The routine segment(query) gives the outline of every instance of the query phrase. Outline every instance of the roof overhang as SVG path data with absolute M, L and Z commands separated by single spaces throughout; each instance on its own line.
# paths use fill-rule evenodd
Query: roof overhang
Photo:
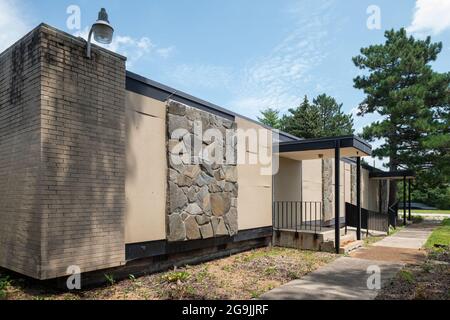
M 411 170 L 400 170 L 398 171 L 389 171 L 391 172 L 378 171 L 370 172 L 369 177 L 370 179 L 377 180 L 402 180 L 405 178 L 409 180 L 411 179 L 415 179 L 415 172 Z
M 304 160 L 320 159 L 335 158 L 335 150 L 336 146 L 340 146 L 340 157 L 362 157 L 371 155 L 372 149 L 370 144 L 358 137 L 354 136 L 342 136 L 340 137 L 334 137 L 315 139 L 308 139 L 296 141 L 281 142 L 275 146 L 279 150 L 275 150 L 279 155 L 281 157 L 299 161 Z

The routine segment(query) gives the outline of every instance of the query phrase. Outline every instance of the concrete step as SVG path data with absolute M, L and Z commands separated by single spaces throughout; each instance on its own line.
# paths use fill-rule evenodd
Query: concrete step
M 353 251 L 363 246 L 364 242 L 361 240 L 357 240 L 355 241 L 349 242 L 346 244 L 342 246 L 341 246 L 339 250 L 340 254 L 347 254 L 352 251 Z
M 346 234 L 348 235 L 343 234 L 341 235 L 340 240 L 341 243 L 351 241 L 356 241 L 356 234 L 352 232 L 350 233 Z

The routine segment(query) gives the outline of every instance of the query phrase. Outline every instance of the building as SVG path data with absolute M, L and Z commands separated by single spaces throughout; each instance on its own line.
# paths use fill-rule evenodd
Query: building
M 271 244 L 275 217 L 275 203 L 285 201 L 320 202 L 320 213 L 305 219 L 310 222 L 320 220 L 320 227 L 336 225 L 335 212 L 345 218 L 345 202 L 357 204 L 357 161 L 351 158 L 370 154 L 370 146 L 356 137 L 304 140 L 271 129 L 237 114 L 127 71 L 124 57 L 95 46 L 92 50 L 92 60 L 85 57 L 86 42 L 42 23 L 0 55 L 0 266 L 36 279 L 47 280 L 66 276 L 68 267 L 77 265 L 83 273 L 112 269 L 119 270 L 126 265 L 144 271 L 155 271 L 177 263 L 192 263 Z M 273 169 L 273 163 L 242 163 L 235 159 L 225 164 L 191 162 L 192 157 L 175 164 L 171 156 L 176 145 L 195 146 L 196 134 L 193 128 L 195 123 L 222 133 L 254 130 L 269 139 L 257 140 L 256 151 L 247 142 L 227 145 L 233 154 L 238 154 L 241 147 L 245 156 L 250 158 L 262 150 L 271 159 L 279 159 L 279 170 L 275 176 L 261 172 Z M 387 211 L 386 190 L 384 185 L 369 179 L 371 168 L 362 168 L 361 203 L 364 209 Z M 336 152 L 343 157 L 338 166 L 333 165 Z M 207 150 L 212 142 L 203 140 L 198 144 Z M 174 138 L 173 131 L 183 128 L 185 133 Z M 342 145 L 335 149 L 336 140 Z M 340 178 L 336 188 L 336 176 Z

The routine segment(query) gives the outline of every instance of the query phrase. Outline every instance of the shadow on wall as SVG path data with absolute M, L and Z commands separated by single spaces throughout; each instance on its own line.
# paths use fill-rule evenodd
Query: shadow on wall
M 39 120 L 39 35 L 38 31 L 33 31 L 12 47 L 8 49 L 0 55 L 0 158 L 0 262 L 3 266 L 22 273 L 37 276 L 39 272 L 41 243 L 41 204 L 38 200 L 39 166 L 40 149 Z
M 79 266 L 83 272 L 116 266 L 124 262 L 124 241 L 123 236 L 125 197 L 125 112 L 124 108 L 125 78 L 125 65 L 122 59 L 94 50 L 91 60 L 85 58 L 84 45 L 63 37 L 50 30 L 44 30 L 41 61 L 43 69 L 42 80 L 43 85 L 42 108 L 42 184 L 45 190 L 42 202 L 42 211 L 47 219 L 42 227 L 44 248 L 42 257 L 43 277 L 48 278 L 65 274 L 68 266 L 73 265 Z

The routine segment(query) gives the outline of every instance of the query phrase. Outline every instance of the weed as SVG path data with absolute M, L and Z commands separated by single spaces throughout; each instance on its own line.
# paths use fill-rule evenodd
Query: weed
M 104 274 L 105 277 L 109 285 L 111 285 L 111 286 L 115 284 L 115 280 L 112 274 Z
M 276 267 L 269 267 L 264 270 L 265 275 L 269 275 L 268 276 L 275 274 L 277 270 Z
M 189 273 L 185 271 L 172 271 L 174 272 L 170 272 L 162 276 L 162 279 L 167 282 L 172 283 L 180 281 L 183 282 L 189 279 L 190 277 Z
M 250 291 L 250 294 L 252 299 L 256 299 L 259 298 L 262 293 L 263 292 L 256 290 L 252 290 L 254 291 Z
M 399 273 L 400 278 L 404 281 L 410 284 L 413 284 L 415 281 L 414 276 L 410 271 L 406 270 L 401 270 Z
M 10 284 L 10 280 L 8 276 L 4 276 L 0 275 L 0 299 L 5 299 L 6 297 L 6 289 Z

